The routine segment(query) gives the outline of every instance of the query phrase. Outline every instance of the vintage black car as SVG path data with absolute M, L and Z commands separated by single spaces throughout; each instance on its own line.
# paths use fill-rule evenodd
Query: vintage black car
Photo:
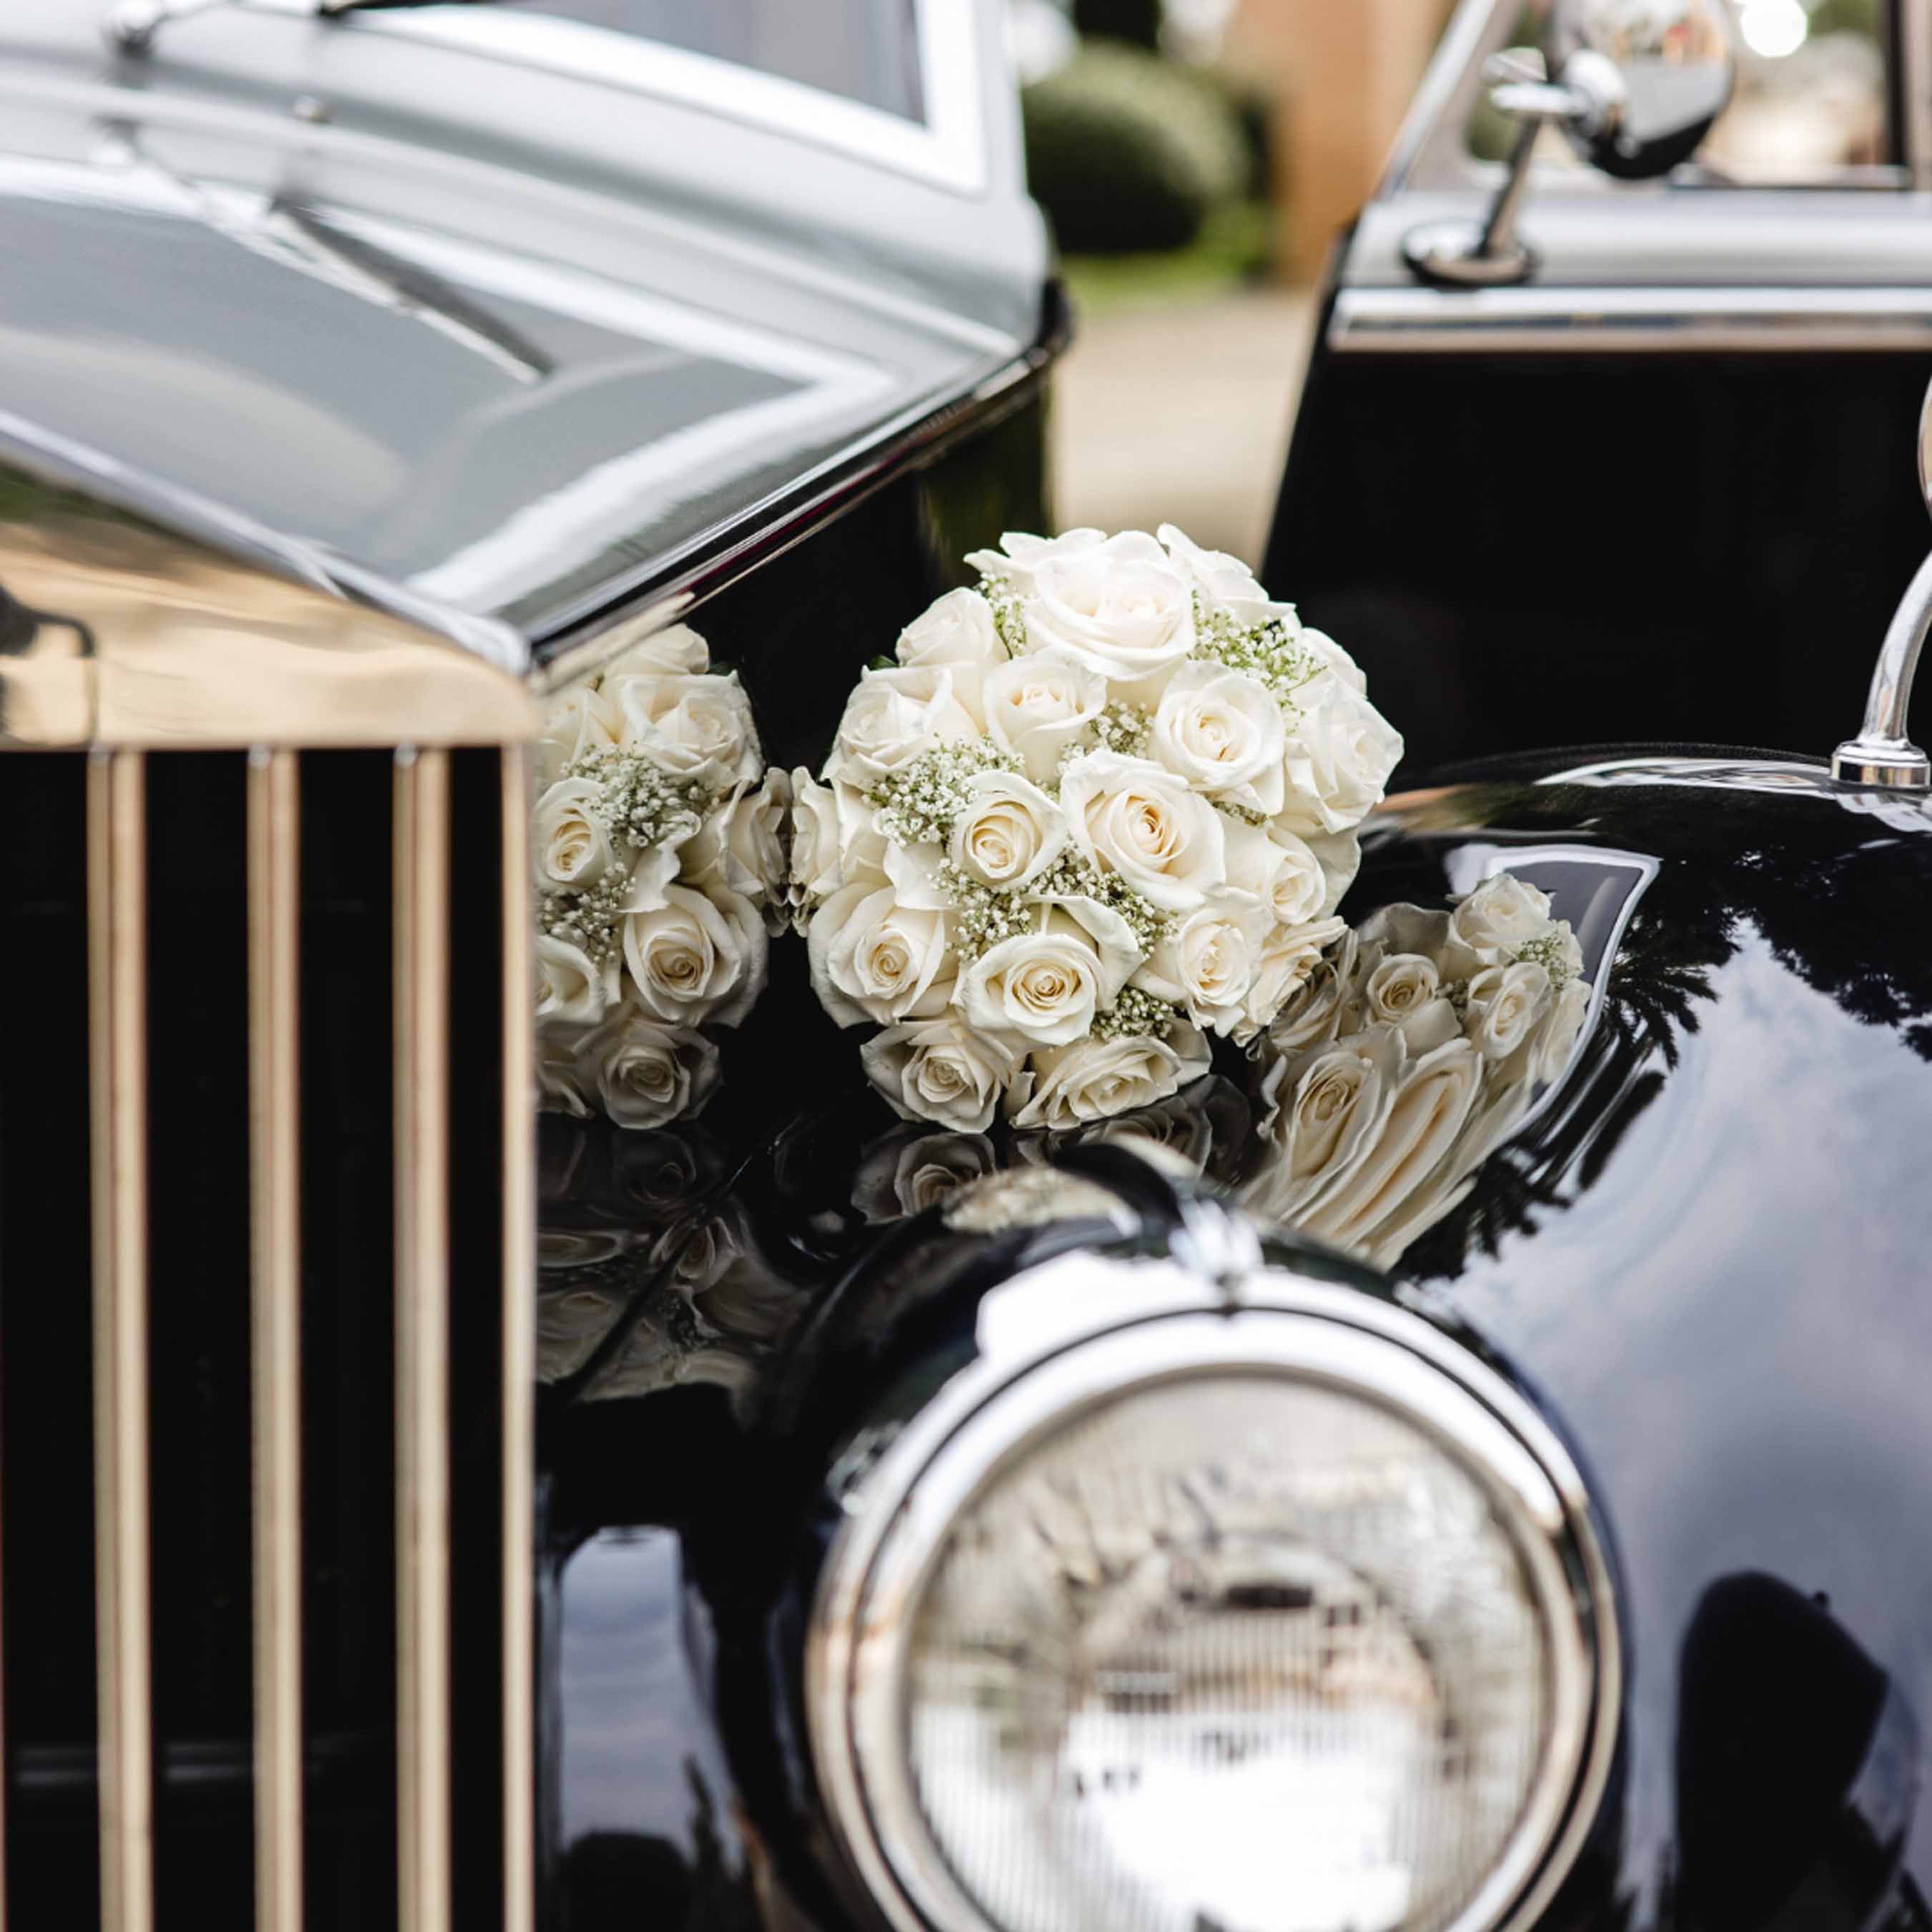
M 1040 219 L 1024 198 L 997 10 L 941 1 L 328 8 L 296 0 L 117 11 L 17 0 L 0 23 L 0 1645 L 6 1922 L 22 1926 L 953 1932 L 1490 1932 L 1499 1928 L 1923 1928 L 1931 1841 L 1922 1730 L 1932 1695 L 1924 1129 L 1932 1114 L 1932 976 L 1916 928 L 1932 872 L 1924 766 L 1904 721 L 1932 585 L 1922 575 L 1888 636 L 1844 634 L 1871 709 L 1837 759 L 1646 745 L 1509 756 L 1393 797 L 1368 823 L 1341 945 L 1274 1035 L 1156 1106 L 1076 1133 L 932 1133 L 894 1118 L 783 940 L 701 1115 L 626 1128 L 592 1105 L 536 1112 L 530 782 L 546 721 L 605 664 L 694 622 L 738 668 L 774 765 L 820 759 L 854 676 L 1002 530 L 1042 529 L 1042 377 L 1066 332 Z M 1342 1186 L 1310 1186 L 1289 1137 L 1304 1064 L 1376 949 L 1444 932 L 1489 893 L 1562 922 L 1576 950 L 1563 1051 L 1499 1058 L 1449 1124 L 1422 1090 Z M 1856 718 L 1808 712 L 1800 749 L 1822 754 Z M 1552 698 L 1546 736 L 1588 735 Z

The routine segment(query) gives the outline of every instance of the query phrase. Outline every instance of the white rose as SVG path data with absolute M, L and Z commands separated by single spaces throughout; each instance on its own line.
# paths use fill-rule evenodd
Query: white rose
M 768 939 L 757 909 L 749 901 L 728 890 L 674 886 L 667 889 L 664 906 L 627 915 L 624 924 L 624 954 L 635 994 L 650 1016 L 675 1024 L 694 1025 L 706 1021 L 734 1026 L 748 1013 L 763 988 L 766 968 Z
M 1304 839 L 1276 826 L 1258 826 L 1232 820 L 1222 827 L 1228 885 L 1255 896 L 1269 908 L 1277 923 L 1291 926 L 1306 924 L 1331 914 L 1340 896 L 1316 850 Z
M 1288 796 L 1280 820 L 1285 828 L 1303 833 L 1341 832 L 1355 826 L 1384 796 L 1388 778 L 1402 754 L 1402 738 L 1363 695 L 1330 673 L 1324 672 L 1296 689 L 1297 718 L 1287 733 L 1286 765 Z
M 1281 706 L 1271 692 L 1257 680 L 1216 664 L 1188 662 L 1176 670 L 1161 697 L 1152 724 L 1152 747 L 1162 761 L 1204 792 L 1271 816 L 1283 808 L 1285 790 L 1286 727 Z
M 535 812 L 532 854 L 538 886 L 542 889 L 580 891 L 601 880 L 616 862 L 616 854 L 609 831 L 596 811 L 604 799 L 604 788 L 592 780 L 562 779 L 549 787 L 538 800 Z
M 604 1111 L 616 1126 L 629 1130 L 654 1129 L 700 1112 L 716 1088 L 720 1073 L 717 1047 L 694 1029 L 663 1024 L 628 1002 L 584 1039 L 578 1056 L 590 1070 Z
M 1002 535 L 1000 550 L 969 553 L 964 560 L 984 577 L 1001 582 L 1017 595 L 1029 594 L 1033 588 L 1034 569 L 1039 564 L 1101 548 L 1107 540 L 1106 533 L 1095 528 L 1076 527 L 1048 538 L 1028 533 L 1007 532 Z
M 1208 1071 L 1212 1062 L 1204 1037 L 1190 1027 L 1176 1026 L 1166 1040 L 1145 1035 L 1084 1041 L 1036 1055 L 1031 1095 L 1013 1119 L 1017 1127 L 1068 1128 L 1109 1118 L 1162 1100 Z
M 1100 673 L 1060 653 L 1035 653 L 996 665 L 985 676 L 983 698 L 987 730 L 998 745 L 1022 758 L 1031 778 L 1042 784 L 1054 778 L 1064 747 L 1079 741 L 1108 701 L 1106 679 Z
M 902 666 L 931 664 L 989 665 L 1005 659 L 1006 654 L 994 627 L 991 608 L 983 597 L 971 589 L 958 589 L 944 595 L 898 634 L 896 654 Z
M 1451 935 L 1489 965 L 1500 963 L 1527 943 L 1544 935 L 1550 925 L 1549 897 L 1539 889 L 1506 872 L 1485 880 L 1456 906 L 1450 920 Z
M 1201 907 L 1184 916 L 1175 932 L 1158 944 L 1136 977 L 1136 983 L 1164 1000 L 1184 1007 L 1190 1020 L 1202 1028 L 1226 1036 L 1240 1022 L 1245 1001 L 1260 963 L 1262 940 L 1270 922 L 1264 905 L 1246 895 L 1222 890 L 1210 895 Z
M 1548 1011 L 1553 992 L 1549 974 L 1540 964 L 1522 962 L 1486 968 L 1469 981 L 1464 1024 L 1467 1035 L 1485 1060 L 1494 1062 L 1508 1059 L 1530 1039 Z
M 1060 800 L 1075 841 L 1100 869 L 1116 873 L 1129 887 L 1165 910 L 1191 910 L 1225 880 L 1225 848 L 1220 815 L 1178 776 L 1154 761 L 1103 752 L 1086 754 L 1071 763 L 1061 781 Z
M 1290 998 L 1315 974 L 1327 947 L 1344 934 L 1346 926 L 1337 918 L 1299 926 L 1274 926 L 1263 938 L 1232 1035 L 1237 1044 L 1246 1046 L 1274 1024 Z
M 1332 954 L 1322 957 L 1292 993 L 1268 1029 L 1269 1044 L 1277 1052 L 1297 1054 L 1336 1037 L 1358 992 L 1359 942 L 1356 934 L 1345 928 Z
M 1019 608 L 1030 651 L 1057 650 L 1120 684 L 1144 687 L 1186 658 L 1196 640 L 1192 586 L 1154 538 L 1141 532 L 1125 532 L 1095 544 L 1054 550 L 1028 559 Z
M 961 1133 L 980 1133 L 990 1126 L 1002 1094 L 1018 1072 L 1018 1059 L 999 1042 L 973 1034 L 950 1016 L 890 1026 L 862 1046 L 860 1060 L 868 1077 L 896 1112 L 906 1119 L 930 1121 Z
M 1292 1225 L 1304 1225 L 1306 1212 L 1342 1182 L 1374 1143 L 1391 1104 L 1406 1054 L 1400 1035 L 1393 1027 L 1372 1027 L 1283 1059 L 1270 1068 L 1264 1088 L 1264 1097 L 1277 1107 L 1273 1130 L 1279 1152 L 1256 1178 L 1253 1196 L 1263 1210 Z
M 1335 912 L 1360 869 L 1361 853 L 1359 837 L 1352 831 L 1336 834 L 1312 835 L 1304 840 L 1280 827 L 1270 827 L 1270 836 L 1285 843 L 1291 839 L 1305 845 L 1319 863 L 1325 881 L 1323 900 L 1316 916 L 1326 916 Z
M 537 1030 L 536 1058 L 539 1110 L 586 1118 L 592 1111 L 589 1096 L 594 1085 L 590 1072 L 579 1057 L 578 1048 L 586 1030 L 583 1025 L 552 1023 L 540 1024 Z M 581 1142 L 572 1144 L 580 1153 Z
M 708 645 L 702 636 L 687 626 L 676 625 L 648 633 L 634 642 L 619 645 L 616 638 L 606 640 L 616 646 L 618 653 L 605 664 L 601 677 L 607 691 L 615 680 L 630 676 L 662 674 L 695 675 L 709 671 L 710 663 Z
M 622 728 L 622 718 L 612 698 L 590 684 L 578 684 L 551 700 L 548 708 L 544 730 L 537 746 L 537 782 L 540 791 L 555 783 L 569 763 L 592 752 L 614 748 Z
M 790 780 L 784 771 L 773 768 L 758 787 L 736 786 L 712 811 L 698 832 L 683 847 L 680 856 L 684 883 L 704 886 L 718 886 L 766 906 L 780 898 L 788 868 L 783 833 L 790 804 Z M 767 926 L 776 928 L 768 915 Z
M 1279 622 L 1292 635 L 1300 629 L 1293 604 L 1271 600 L 1246 565 L 1229 554 L 1202 548 L 1173 525 L 1163 524 L 1158 527 L 1157 537 L 1177 568 L 1183 572 L 1211 608 L 1225 612 L 1244 626 Z
M 847 704 L 824 776 L 829 780 L 842 780 L 863 792 L 938 745 L 969 742 L 981 735 L 976 719 L 956 691 L 956 668 L 942 664 L 866 671 Z
M 536 944 L 538 987 L 537 1019 L 583 1025 L 598 1021 L 619 992 L 615 964 L 600 968 L 580 946 L 548 933 L 539 933 Z
M 964 786 L 968 800 L 954 819 L 949 850 L 951 862 L 967 876 L 990 886 L 1009 890 L 1024 886 L 1052 866 L 1066 845 L 1069 833 L 1065 815 L 1058 805 L 1032 782 L 1010 772 L 989 770 L 974 774 Z
M 936 980 L 946 981 L 952 963 L 946 916 L 943 912 L 908 908 L 900 903 L 892 886 L 863 880 L 836 891 L 812 917 L 808 931 L 808 955 L 812 984 L 826 1011 L 843 1027 L 869 1020 L 882 1022 L 903 1020 L 929 1004 Z
M 1359 1248 L 1371 1240 L 1378 1226 L 1403 1214 L 1412 1197 L 1436 1175 L 1452 1149 L 1482 1090 L 1482 1062 L 1466 1040 L 1456 1039 L 1404 1066 L 1370 1144 L 1363 1150 L 1341 1183 L 1330 1188 L 1296 1220 L 1298 1228 L 1341 1246 Z
M 1440 976 L 1434 961 L 1423 954 L 1394 953 L 1386 956 L 1370 973 L 1364 991 L 1370 1020 L 1400 1024 L 1436 998 L 1440 989 Z
M 902 1127 L 873 1144 L 862 1156 L 854 1188 L 853 1204 L 868 1223 L 883 1223 L 912 1216 L 945 1203 L 964 1185 L 998 1169 L 998 1160 L 992 1142 L 982 1133 L 920 1133 L 915 1129 Z
M 643 754 L 674 777 L 721 790 L 760 777 L 764 763 L 748 701 L 735 674 L 650 674 L 629 676 L 608 682 L 624 716 L 623 748 Z
M 1016 1038 L 1036 1046 L 1059 1046 L 1084 1036 L 1100 1009 L 1112 1003 L 1121 982 L 1109 971 L 1087 934 L 1064 915 L 1055 914 L 1042 931 L 1019 934 L 993 946 L 964 969 L 959 976 L 957 999 L 967 1024 L 979 1033 Z
M 1574 977 L 1567 980 L 1558 990 L 1534 1042 L 1529 1077 L 1539 1082 L 1554 1082 L 1566 1069 L 1588 1009 L 1592 989 L 1588 982 Z
M 1304 626 L 1294 631 L 1294 640 L 1298 650 L 1315 658 L 1334 677 L 1358 694 L 1366 693 L 1367 678 L 1350 654 L 1329 635 L 1314 628 Z
M 799 766 L 791 771 L 788 899 L 794 910 L 830 895 L 842 882 L 840 829 L 837 796 L 833 789 L 814 780 L 806 767 Z

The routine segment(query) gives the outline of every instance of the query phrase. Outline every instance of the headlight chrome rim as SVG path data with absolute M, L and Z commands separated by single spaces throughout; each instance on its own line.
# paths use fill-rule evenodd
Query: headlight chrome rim
M 1236 1305 L 1204 1300 L 1198 1282 L 1168 1262 L 1124 1262 L 1089 1254 L 1063 1257 L 1000 1292 L 1060 1294 L 1082 1274 L 1091 1307 L 1094 1270 L 1132 1280 L 1138 1312 L 1112 1326 L 1073 1328 L 1004 1358 L 996 1350 L 966 1371 L 904 1430 L 855 1484 L 820 1580 L 807 1645 L 806 1690 L 812 1754 L 831 1822 L 847 1856 L 896 1932 L 1011 1932 L 988 1917 L 962 1885 L 924 1817 L 906 1744 L 908 1660 L 918 1607 L 962 1510 L 1046 1438 L 1134 1391 L 1218 1375 L 1280 1375 L 1379 1405 L 1429 1435 L 1492 1497 L 1520 1554 L 1549 1646 L 1550 1715 L 1539 1765 L 1514 1828 L 1486 1878 L 1442 1932 L 1501 1932 L 1541 1910 L 1575 1861 L 1607 1780 L 1622 1684 L 1616 1606 L 1580 1474 L 1559 1440 L 1510 1384 L 1418 1316 L 1373 1298 L 1271 1269 L 1250 1280 Z

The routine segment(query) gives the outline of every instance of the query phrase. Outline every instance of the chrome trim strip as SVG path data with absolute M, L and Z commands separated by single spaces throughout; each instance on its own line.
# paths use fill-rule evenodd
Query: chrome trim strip
M 406 748 L 397 754 L 394 791 L 395 1369 L 399 1932 L 450 1932 L 452 1876 L 449 1624 L 448 989 L 449 765 L 446 752 Z
M 536 1932 L 535 1808 L 536 1785 L 534 1514 L 536 1250 L 533 933 L 528 853 L 532 809 L 530 761 L 520 747 L 501 753 L 503 890 L 502 1213 L 502 1402 L 503 1734 L 505 1932 Z
M 1446 126 L 1454 131 L 1466 176 L 1470 169 L 1479 166 L 1460 138 L 1483 84 L 1483 61 L 1503 44 L 1521 10 L 1517 0 L 1462 0 L 1444 29 L 1414 100 L 1400 127 L 1374 198 L 1389 200 L 1411 187 L 1425 156 L 1433 160 L 1439 130 Z
M 102 1932 L 151 1932 L 153 1920 L 153 1811 L 148 1472 L 145 763 L 138 752 L 94 754 L 88 770 L 91 1102 L 97 1580 L 100 1875 Z
M 1352 287 L 1337 292 L 1330 323 L 1328 344 L 1336 352 L 1470 352 L 1486 350 L 1579 352 L 1922 350 L 1932 346 L 1932 288 L 1903 286 L 1861 288 L 1576 287 L 1530 286 L 1504 290 L 1442 291 L 1418 287 Z
M 250 1312 L 254 1645 L 254 1823 L 256 1932 L 300 1932 L 303 1921 L 303 1803 L 301 1582 L 301 1446 L 298 920 L 299 883 L 298 763 L 293 752 L 258 750 L 251 754 L 247 778 L 252 1239 Z
M 883 1804 L 868 1768 L 902 1756 L 902 1651 L 926 1564 L 981 1474 L 1018 1445 L 1124 1386 L 1222 1362 L 1288 1364 L 1318 1328 L 1408 1357 L 1406 1387 L 1432 1368 L 1447 1384 L 1440 1396 L 1466 1405 L 1461 1420 L 1513 1438 L 1502 1463 L 1473 1453 L 1468 1459 L 1516 1496 L 1517 1540 L 1537 1580 L 1555 1642 L 1582 1672 L 1558 1693 L 1534 1850 L 1524 1844 L 1507 1883 L 1495 1879 L 1456 1922 L 1462 1932 L 1532 1923 L 1574 1862 L 1596 1814 L 1614 1754 L 1623 1689 L 1615 1589 L 1580 1472 L 1558 1438 L 1509 1384 L 1417 1315 L 1352 1289 L 1310 1281 L 1270 1265 L 1242 1282 L 1231 1318 L 1222 1286 L 1160 1260 L 1110 1263 L 1109 1294 L 1093 1294 L 1095 1256 L 1059 1257 L 994 1292 L 980 1311 L 980 1358 L 952 1380 L 838 1498 L 846 1514 L 820 1578 L 806 1647 L 806 1696 L 814 1760 L 839 1840 L 887 1918 L 902 1932 L 992 1932 L 939 1864 L 926 1861 L 922 1912 L 906 1887 L 902 1861 L 926 1843 L 921 1814 L 903 1776 L 888 1780 Z M 962 1444 L 978 1474 L 921 1490 Z M 1049 1303 L 1046 1323 L 1036 1329 L 1026 1311 Z M 1136 1351 L 1128 1372 L 1113 1358 L 1124 1346 Z M 1296 1338 L 1279 1327 L 1280 1316 L 1295 1318 Z

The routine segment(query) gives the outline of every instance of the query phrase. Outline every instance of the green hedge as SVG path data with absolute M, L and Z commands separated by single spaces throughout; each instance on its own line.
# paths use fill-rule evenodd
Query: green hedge
M 1090 41 L 1066 67 L 1025 90 L 1022 98 L 1030 188 L 1054 224 L 1062 250 L 1072 254 L 1111 254 L 1184 248 L 1196 239 L 1210 208 L 1243 196 L 1250 188 L 1253 162 L 1238 116 L 1212 80 L 1122 42 Z

